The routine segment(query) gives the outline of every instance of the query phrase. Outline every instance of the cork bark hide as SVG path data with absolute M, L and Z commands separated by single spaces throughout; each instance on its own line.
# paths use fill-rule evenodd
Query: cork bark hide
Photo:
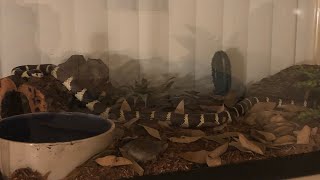
M 16 85 L 15 84 L 10 78 L 6 77 L 1 79 L 0 80 L 0 102 L 2 102 L 2 100 L 5 96 L 6 93 L 12 91 L 16 91 L 17 89 Z
M 18 88 L 18 92 L 24 95 L 28 100 L 31 112 L 47 112 L 45 111 L 54 112 L 77 111 L 82 111 L 83 107 L 80 102 L 76 100 L 72 93 L 67 90 L 62 84 L 61 82 L 50 76 L 46 76 L 42 78 L 31 78 L 27 81 L 23 81 Z
M 28 84 L 23 84 L 18 88 L 18 92 L 22 93 L 25 97 L 26 96 L 29 103 L 29 106 L 32 113 L 37 112 L 44 112 L 48 111 L 47 104 L 45 99 L 45 95 L 40 90 L 33 86 Z
M 9 96 L 9 94 L 16 91 L 17 89 L 17 88 L 14 82 L 10 78 L 7 77 L 0 79 L 0 119 L 7 116 L 4 115 L 6 114 L 10 114 L 6 112 L 8 111 L 3 109 L 6 108 L 3 106 L 8 106 L 4 103 L 3 99 L 4 100 L 6 96 Z M 15 111 L 17 110 L 12 110 Z

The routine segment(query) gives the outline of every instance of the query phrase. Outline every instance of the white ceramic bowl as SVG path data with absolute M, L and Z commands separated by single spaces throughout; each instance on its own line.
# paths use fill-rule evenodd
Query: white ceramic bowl
M 34 113 L 14 116 L 3 119 L 0 123 L 0 166 L 3 176 L 8 177 L 17 169 L 29 167 L 43 174 L 50 172 L 48 180 L 58 180 L 63 178 L 71 172 L 75 168 L 83 163 L 94 155 L 100 152 L 112 143 L 112 136 L 115 126 L 112 121 L 106 120 L 94 115 L 79 113 Z

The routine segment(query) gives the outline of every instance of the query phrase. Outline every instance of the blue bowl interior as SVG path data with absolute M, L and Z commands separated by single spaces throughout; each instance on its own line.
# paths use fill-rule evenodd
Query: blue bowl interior
M 78 140 L 96 136 L 103 133 L 107 131 L 111 128 L 111 123 L 105 120 L 98 116 L 89 114 L 79 113 L 60 113 L 47 112 L 43 113 L 33 113 L 14 116 L 9 117 L 4 119 L 0 122 L 0 138 L 15 141 L 29 143 L 47 143 L 66 142 Z

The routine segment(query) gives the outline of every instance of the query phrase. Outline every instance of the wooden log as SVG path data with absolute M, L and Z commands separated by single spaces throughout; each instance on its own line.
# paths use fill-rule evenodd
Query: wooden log
M 27 81 L 24 82 L 19 86 L 17 91 L 24 95 L 28 100 L 31 112 L 56 112 L 85 111 L 86 113 L 86 108 L 78 101 L 76 99 L 71 92 L 70 92 L 63 86 L 61 82 L 50 76 L 48 76 L 41 78 L 31 78 Z
M 3 84 L 7 83 L 6 90 L 13 89 L 17 92 L 14 97 L 10 95 L 6 96 L 6 110 L 3 117 L 19 114 L 33 112 L 31 113 L 40 112 L 79 112 L 90 113 L 90 111 L 74 97 L 74 95 L 66 89 L 60 81 L 51 76 L 46 76 L 42 78 L 38 78 L 32 77 L 28 79 L 24 79 L 19 77 L 14 76 L 10 76 L 3 80 Z M 4 88 L 2 88 L 2 95 L 0 101 L 2 100 L 6 93 Z M 102 89 L 111 88 L 104 84 L 100 85 Z M 17 112 L 6 113 L 15 110 L 11 108 L 15 108 Z
M 10 91 L 16 91 L 17 89 L 16 85 L 15 84 L 10 78 L 6 77 L 1 79 L 0 80 L 0 102 L 2 102 L 2 100 L 5 96 L 6 93 Z
M 16 85 L 15 84 L 10 78 L 6 77 L 1 79 L 0 80 L 0 120 L 2 117 L 1 118 L 2 114 L 2 103 L 3 105 L 2 101 L 5 97 L 8 92 L 16 91 L 17 89 Z
M 44 112 L 48 111 L 47 104 L 45 99 L 45 95 L 38 89 L 34 86 L 29 84 L 23 84 L 18 88 L 18 92 L 22 93 L 27 99 L 29 103 L 29 105 L 31 112 Z

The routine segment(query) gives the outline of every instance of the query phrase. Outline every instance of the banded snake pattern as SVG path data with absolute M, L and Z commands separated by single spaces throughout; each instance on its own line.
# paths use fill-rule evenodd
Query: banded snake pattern
M 120 109 L 114 109 L 102 103 L 98 99 L 93 99 L 87 89 L 81 87 L 74 81 L 74 77 L 69 75 L 68 73 L 58 66 L 51 64 L 42 64 L 38 65 L 28 65 L 15 67 L 12 71 L 12 74 L 22 78 L 37 77 L 41 78 L 45 75 L 51 75 L 63 84 L 80 102 L 84 103 L 89 110 L 94 114 L 99 115 L 104 118 L 109 118 L 111 114 L 113 114 L 120 118 L 126 119 L 126 120 L 134 118 L 156 120 L 167 121 L 170 125 L 185 128 L 192 128 L 213 127 L 234 121 L 248 112 L 249 109 L 259 102 L 277 102 L 277 106 L 280 106 L 284 104 L 298 104 L 307 107 L 310 103 L 306 100 L 300 104 L 293 100 L 287 101 L 280 99 L 274 99 L 267 97 L 248 97 L 237 103 L 232 107 L 225 108 L 224 111 L 217 113 L 189 114 L 181 114 L 173 112 L 153 111 L 124 111 Z

